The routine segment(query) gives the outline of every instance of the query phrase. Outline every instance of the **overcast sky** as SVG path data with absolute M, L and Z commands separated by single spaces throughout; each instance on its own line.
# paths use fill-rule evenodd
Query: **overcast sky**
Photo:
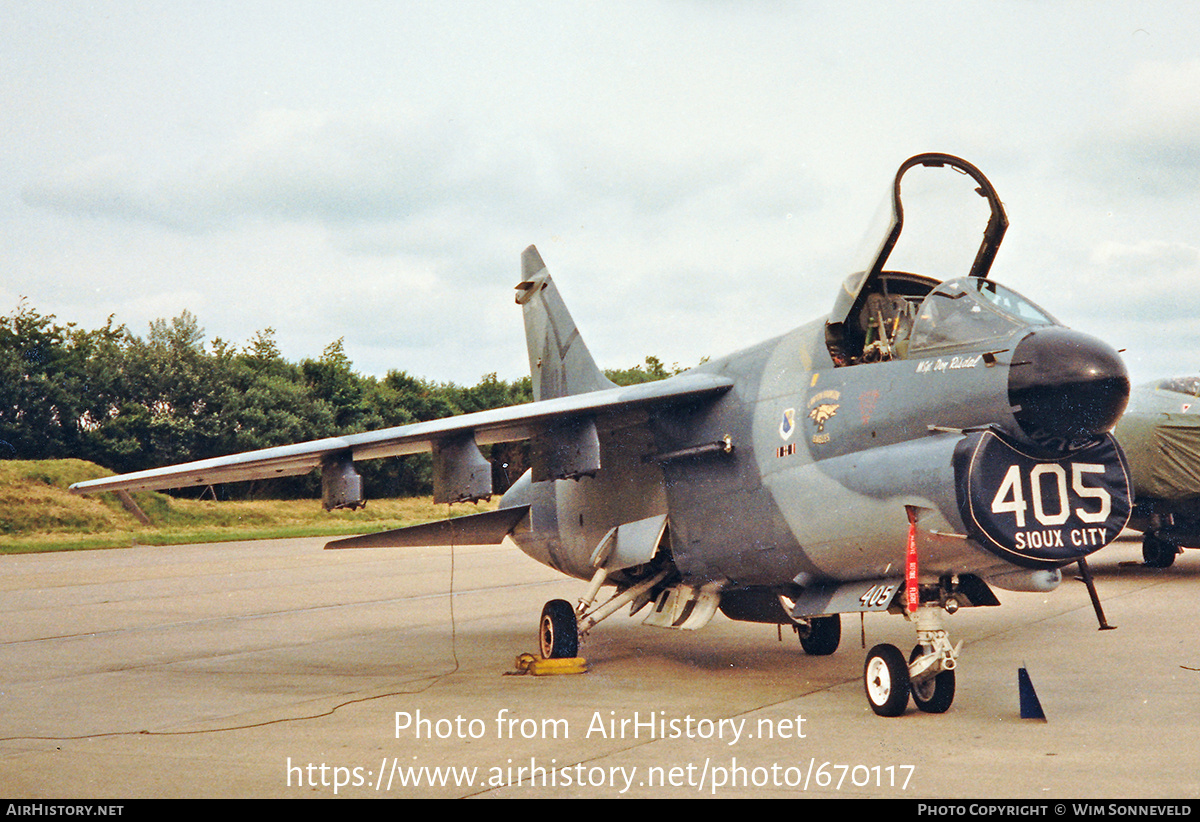
M 471 385 L 489 371 L 509 380 L 528 372 L 519 308 L 512 302 L 522 248 L 536 243 L 601 367 L 629 367 L 651 354 L 681 366 L 727 353 L 825 314 L 899 162 L 922 150 L 956 153 L 983 169 L 1006 204 L 1012 225 L 992 273 L 1070 325 L 1099 335 L 1124 352 L 1135 381 L 1200 369 L 1200 13 L 1188 2 L 734 2 L 673 0 L 624 2 L 53 2 L 9 0 L 0 6 L 0 313 L 9 313 L 23 296 L 39 311 L 94 329 L 110 315 L 144 336 L 150 321 L 192 311 L 208 335 L 242 345 L 270 326 L 289 360 L 315 357 L 339 337 L 358 371 L 382 376 L 390 369 Z

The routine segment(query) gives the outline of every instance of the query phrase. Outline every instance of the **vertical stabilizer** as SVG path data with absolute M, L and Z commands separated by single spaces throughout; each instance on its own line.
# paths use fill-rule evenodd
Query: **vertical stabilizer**
M 522 307 L 525 326 L 534 400 L 545 400 L 614 387 L 596 365 L 537 250 L 532 244 L 522 253 L 522 280 L 518 287 L 517 301 Z

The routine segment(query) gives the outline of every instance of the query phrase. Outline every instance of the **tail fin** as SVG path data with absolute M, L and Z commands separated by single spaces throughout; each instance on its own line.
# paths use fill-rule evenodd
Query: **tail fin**
M 614 383 L 607 379 L 595 363 L 536 248 L 531 245 L 522 253 L 522 280 L 518 287 L 517 303 L 522 305 L 532 380 L 534 400 L 551 399 L 614 387 Z

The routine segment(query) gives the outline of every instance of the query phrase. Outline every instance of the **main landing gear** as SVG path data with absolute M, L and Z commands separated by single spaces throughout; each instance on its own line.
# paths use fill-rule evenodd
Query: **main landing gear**
M 1167 568 L 1173 564 L 1179 552 L 1179 546 L 1171 540 L 1157 535 L 1153 532 L 1149 531 L 1144 534 L 1143 543 L 1143 558 L 1145 566 L 1153 568 Z
M 923 605 L 915 614 L 918 642 L 907 660 L 899 649 L 889 644 L 876 645 L 868 653 L 864 667 L 864 689 L 871 708 L 877 715 L 890 717 L 901 716 L 907 708 L 910 693 L 914 702 L 921 711 L 929 713 L 942 713 L 949 709 L 954 697 L 956 684 L 955 671 L 957 655 L 962 646 L 951 647 L 946 631 L 941 628 L 940 607 Z
M 835 614 L 830 616 L 814 617 L 794 626 L 802 647 L 806 654 L 814 656 L 823 656 L 833 654 L 837 649 L 840 643 L 841 633 L 840 615 Z
M 564 600 L 558 599 L 547 602 L 542 611 L 539 632 L 539 647 L 541 655 L 544 659 L 563 659 L 578 656 L 578 629 L 576 616 L 570 603 Z
M 627 603 L 637 601 L 644 604 L 649 593 L 668 576 L 669 571 L 664 570 L 621 591 L 602 604 L 594 607 L 596 595 L 607 577 L 602 568 L 594 576 L 587 592 L 576 607 L 561 599 L 548 601 L 544 606 L 539 627 L 539 650 L 544 659 L 563 659 L 578 656 L 579 639 L 588 633 L 596 624 L 614 613 Z

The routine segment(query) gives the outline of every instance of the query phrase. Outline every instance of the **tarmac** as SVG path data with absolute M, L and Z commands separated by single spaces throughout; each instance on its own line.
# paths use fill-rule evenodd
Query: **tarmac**
M 1112 631 L 1100 631 L 1084 585 L 1070 577 L 1052 594 L 998 592 L 1002 607 L 963 609 L 945 620 L 953 643 L 963 639 L 954 704 L 946 714 L 876 718 L 865 701 L 861 679 L 866 647 L 885 641 L 910 650 L 916 634 L 903 618 L 881 614 L 844 618 L 842 645 L 832 657 L 806 657 L 791 630 L 729 621 L 719 614 L 700 632 L 647 628 L 622 613 L 601 624 L 582 646 L 589 673 L 540 677 L 514 674 L 517 655 L 536 651 L 535 626 L 546 599 L 577 600 L 586 584 L 560 576 L 507 546 L 323 551 L 321 538 L 0 557 L 0 797 L 103 799 L 237 797 L 596 797 L 868 797 L 918 799 L 1196 799 L 1200 788 L 1200 551 L 1186 551 L 1169 570 L 1142 568 L 1138 541 L 1119 541 L 1090 560 Z M 1028 671 L 1047 720 L 1021 719 L 1017 681 L 1022 666 Z

